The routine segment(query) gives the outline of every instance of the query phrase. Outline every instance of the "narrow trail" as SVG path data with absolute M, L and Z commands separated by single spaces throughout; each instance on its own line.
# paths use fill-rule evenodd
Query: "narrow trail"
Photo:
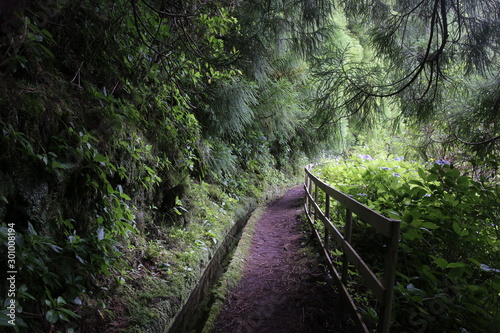
M 302 208 L 304 191 L 300 186 L 291 189 L 282 197 L 272 202 L 257 223 L 245 269 L 239 285 L 229 296 L 216 325 L 215 333 L 247 333 L 256 332 L 260 333 L 301 332 L 352 332 L 352 328 L 348 324 L 340 299 L 331 285 L 332 282 L 309 243 L 309 235 L 303 232 L 299 218 Z

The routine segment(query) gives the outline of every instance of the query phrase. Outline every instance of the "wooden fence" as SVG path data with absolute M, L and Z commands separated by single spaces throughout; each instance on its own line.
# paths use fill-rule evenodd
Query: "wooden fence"
M 391 322 L 392 301 L 395 282 L 395 274 L 401 221 L 387 218 L 362 204 L 345 194 L 331 187 L 320 180 L 310 171 L 310 165 L 305 170 L 306 176 L 305 185 L 306 195 L 304 208 L 308 219 L 319 242 L 323 249 L 329 265 L 330 270 L 348 304 L 353 319 L 359 332 L 369 332 L 367 327 L 346 287 L 349 262 L 354 267 L 362 278 L 364 283 L 373 293 L 379 303 L 377 332 L 389 333 Z M 373 226 L 376 231 L 385 236 L 386 243 L 385 250 L 385 264 L 382 282 L 350 244 L 353 230 L 352 217 L 354 213 L 360 220 Z M 330 221 L 330 198 L 335 199 L 346 208 L 345 227 L 343 234 Z M 329 252 L 329 243 L 332 238 L 335 242 L 338 249 L 342 251 L 342 270 L 341 275 L 337 272 Z M 324 224 L 324 235 L 320 236 L 320 232 L 313 226 L 316 219 Z M 324 212 L 318 202 L 319 190 L 325 194 Z

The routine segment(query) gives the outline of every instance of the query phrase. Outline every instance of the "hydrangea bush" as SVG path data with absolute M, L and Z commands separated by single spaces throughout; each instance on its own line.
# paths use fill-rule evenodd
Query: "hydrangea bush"
M 389 217 L 401 220 L 401 235 L 394 309 L 394 324 L 398 331 L 417 332 L 483 332 L 500 331 L 500 228 L 498 224 L 500 212 L 500 189 L 497 182 L 485 179 L 473 180 L 444 160 L 424 164 L 405 160 L 401 158 L 374 159 L 367 155 L 360 155 L 347 159 L 337 159 L 322 164 L 313 170 L 321 179 L 373 209 Z M 356 246 L 361 249 L 363 258 L 377 271 L 382 271 L 383 242 L 375 236 L 372 228 L 357 220 L 353 238 Z

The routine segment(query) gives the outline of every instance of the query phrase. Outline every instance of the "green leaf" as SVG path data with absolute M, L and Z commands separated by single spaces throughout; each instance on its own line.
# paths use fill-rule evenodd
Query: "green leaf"
M 53 310 L 49 310 L 46 314 L 45 317 L 48 322 L 52 324 L 56 323 L 59 319 L 59 316 L 57 311 Z
M 113 188 L 111 184 L 109 183 L 107 183 L 107 192 L 110 194 L 115 194 L 120 193 L 114 189 Z
M 430 173 L 427 177 L 427 182 L 431 182 L 435 181 L 439 178 L 438 174 L 434 173 Z
M 465 271 L 466 270 L 462 267 L 455 267 L 457 268 L 453 268 L 447 273 L 448 278 L 453 279 L 460 279 Z
M 107 162 L 107 158 L 104 156 L 100 154 L 97 154 L 94 158 L 96 161 L 102 164 L 105 164 L 103 163 Z
M 474 258 L 468 258 L 468 260 L 478 267 L 480 267 L 481 263 L 477 260 Z
M 74 318 L 80 318 L 80 316 L 74 312 L 66 308 L 60 308 L 59 310 L 59 314 L 61 318 L 61 314 L 65 314 L 65 318 L 71 317 Z M 68 319 L 64 319 L 66 320 Z
M 402 221 L 406 223 L 410 224 L 413 220 L 414 219 L 412 214 L 410 213 L 412 212 L 405 211 L 402 218 Z
M 131 197 L 126 194 L 122 192 L 120 192 L 120 197 L 126 200 L 130 201 L 131 199 Z
M 494 280 L 492 283 L 493 290 L 494 289 L 498 292 L 500 293 L 500 278 L 497 278 L 495 282 Z
M 422 271 L 424 275 L 428 277 L 431 281 L 437 282 L 438 280 L 431 270 L 429 266 L 427 265 L 423 265 L 422 267 Z
M 459 177 L 457 180 L 457 184 L 460 189 L 465 189 L 469 187 L 469 178 L 467 177 Z
M 104 263 L 100 265 L 101 272 L 106 276 L 111 276 L 111 271 L 110 273 L 109 268 L 107 264 Z
M 467 229 L 463 228 L 456 222 L 454 222 L 452 226 L 455 233 L 462 237 L 469 235 L 469 231 Z
M 424 222 L 421 227 L 423 228 L 430 229 L 434 230 L 440 228 L 438 225 L 432 222 Z
M 38 48 L 50 59 L 53 59 L 54 57 L 54 55 L 48 48 L 41 44 L 38 44 L 37 47 Z M 41 36 L 37 36 L 42 39 L 44 38 Z
M 58 314 L 60 319 L 62 319 L 64 321 L 69 321 L 69 319 L 67 315 L 63 312 L 59 312 Z
M 415 187 L 411 190 L 410 194 L 413 200 L 419 200 L 427 194 L 427 191 L 424 189 L 420 187 Z
M 461 262 L 456 262 L 454 263 L 450 263 L 445 267 L 448 268 L 460 268 L 468 266 L 465 263 Z
M 418 228 L 422 226 L 423 222 L 423 221 L 419 219 L 416 219 L 412 221 L 411 226 L 414 226 L 412 227 Z
M 411 184 L 416 185 L 422 187 L 424 186 L 422 182 L 421 181 L 412 179 L 413 180 L 409 180 L 408 183 Z
M 421 168 L 418 168 L 417 173 L 418 171 L 418 175 L 423 179 L 426 179 L 427 178 L 426 174 L 427 174 L 425 170 Z
M 405 238 L 411 241 L 417 238 L 419 238 L 420 235 L 419 234 L 416 230 L 412 228 L 413 229 L 409 229 L 404 235 Z
M 430 257 L 433 258 L 434 263 L 440 268 L 446 268 L 448 264 L 448 261 L 443 258 L 440 258 L 432 256 Z
M 71 229 L 71 230 L 75 228 L 74 227 L 72 223 L 73 222 L 75 221 L 72 219 L 67 219 L 62 221 L 64 225 Z
M 449 169 L 449 170 L 446 174 L 445 176 L 447 177 L 456 178 L 460 176 L 460 171 L 457 169 Z

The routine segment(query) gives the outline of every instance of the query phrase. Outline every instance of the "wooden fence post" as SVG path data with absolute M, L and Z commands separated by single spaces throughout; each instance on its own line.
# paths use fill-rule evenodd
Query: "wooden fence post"
M 377 331 L 383 333 L 388 333 L 390 330 L 392 317 L 392 305 L 395 281 L 395 274 L 397 266 L 397 258 L 400 233 L 400 222 L 393 220 L 391 224 L 391 236 L 388 241 L 386 250 L 385 263 L 383 282 L 386 289 L 383 302 L 380 310 L 379 321 Z
M 307 191 L 309 188 L 310 181 L 311 181 L 308 174 L 307 175 L 307 170 L 306 168 L 305 179 L 304 186 Z M 310 203 L 309 196 L 306 191 L 305 202 L 305 206 L 307 209 L 308 210 L 307 212 L 308 214 L 310 209 L 309 207 Z
M 345 228 L 344 235 L 344 241 L 348 242 L 349 243 L 351 242 L 352 232 L 352 211 L 346 208 Z M 344 252 L 343 256 L 342 277 L 342 283 L 347 284 L 348 267 L 349 263 L 347 254 Z
M 330 197 L 329 195 L 325 193 L 326 196 L 325 201 L 325 216 L 329 221 L 330 217 Z M 325 234 L 324 235 L 324 240 L 325 248 L 329 249 L 329 233 L 328 228 L 325 227 L 324 230 Z
M 313 183 L 312 179 L 308 176 L 309 186 L 309 193 L 312 197 L 312 189 Z M 312 200 L 309 200 L 309 204 L 308 208 L 309 212 L 309 215 L 311 215 L 311 212 Z
M 318 203 L 318 194 L 319 188 L 317 184 L 315 184 L 314 196 L 313 201 L 316 203 Z M 314 217 L 315 221 L 316 221 L 318 217 L 317 215 L 316 208 L 314 211 Z

